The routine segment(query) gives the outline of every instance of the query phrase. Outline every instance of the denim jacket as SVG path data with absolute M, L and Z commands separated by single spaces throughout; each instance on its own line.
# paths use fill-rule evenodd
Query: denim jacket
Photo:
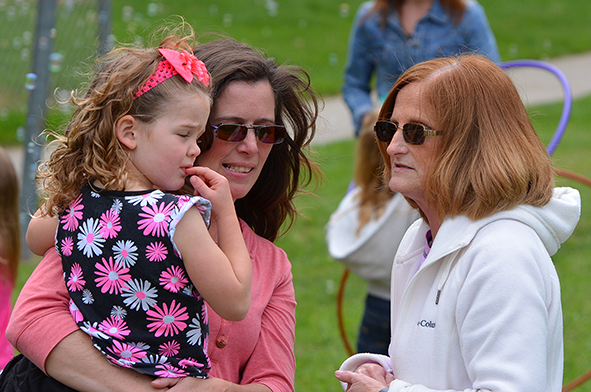
M 379 13 L 367 15 L 374 5 L 373 1 L 364 2 L 359 8 L 354 20 L 350 36 L 347 60 L 342 91 L 344 99 L 352 113 L 356 136 L 359 132 L 363 115 L 375 107 L 369 94 L 371 90 L 370 81 L 375 72 L 376 84 L 378 96 L 381 102 L 386 97 L 397 78 L 407 69 L 417 63 L 438 57 L 453 55 L 462 52 L 476 52 L 486 56 L 493 61 L 499 63 L 500 57 L 495 38 L 489 24 L 482 6 L 474 0 L 467 0 L 462 20 L 456 25 L 451 17 L 442 7 L 439 0 L 434 0 L 432 8 L 426 16 L 418 22 L 414 33 L 410 36 L 402 29 L 397 11 L 393 9 L 387 19 L 386 27 L 382 31 Z

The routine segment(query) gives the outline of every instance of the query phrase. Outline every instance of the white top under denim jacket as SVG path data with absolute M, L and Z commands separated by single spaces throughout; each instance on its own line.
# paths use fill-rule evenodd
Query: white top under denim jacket
M 354 370 L 362 363 L 372 361 L 379 363 L 397 378 L 389 386 L 389 392 L 468 391 L 561 391 L 563 370 L 563 338 L 559 280 L 551 257 L 573 232 L 580 217 L 580 194 L 572 188 L 555 188 L 552 200 L 543 208 L 523 205 L 474 222 L 463 216 L 444 220 L 435 238 L 430 252 L 421 268 L 415 273 L 425 246 L 425 234 L 429 228 L 423 220 L 418 220 L 408 230 L 399 247 L 392 272 L 392 315 L 390 357 L 371 354 L 359 354 L 347 359 L 340 370 Z
M 442 7 L 439 0 L 435 0 L 429 13 L 418 22 L 415 31 L 411 37 L 401 28 L 398 12 L 394 9 L 388 17 L 385 29 L 381 29 L 381 16 L 377 13 L 366 16 L 374 5 L 373 1 L 363 3 L 359 8 L 353 23 L 350 35 L 347 60 L 342 91 L 345 100 L 352 113 L 355 131 L 359 132 L 363 115 L 374 107 L 370 95 L 370 80 L 375 72 L 378 97 L 385 98 L 395 81 L 403 72 L 414 64 L 434 58 L 466 52 L 477 52 L 486 56 L 496 63 L 500 62 L 500 57 L 495 39 L 482 6 L 474 0 L 467 0 L 463 17 L 460 23 L 455 25 L 453 19 Z
M 390 280 L 393 260 L 400 241 L 411 224 L 419 218 L 418 212 L 412 208 L 401 194 L 397 193 L 393 196 L 385 207 L 384 211 L 377 219 L 373 219 L 367 222 L 358 233 L 359 221 L 359 196 L 360 188 L 356 187 L 345 195 L 337 209 L 331 216 L 325 228 L 328 251 L 332 257 L 342 263 L 347 269 L 368 282 L 367 293 L 385 300 L 390 300 Z

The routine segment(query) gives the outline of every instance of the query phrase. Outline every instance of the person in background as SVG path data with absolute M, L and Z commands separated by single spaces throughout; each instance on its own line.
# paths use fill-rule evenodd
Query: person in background
M 377 99 L 381 103 L 398 77 L 410 66 L 429 59 L 457 54 L 464 52 L 474 52 L 486 56 L 494 62 L 501 62 L 495 38 L 482 7 L 476 0 L 376 0 L 362 3 L 355 16 L 350 35 L 342 91 L 343 97 L 352 114 L 355 134 L 359 134 L 364 117 L 376 106 L 371 95 L 373 77 L 377 91 Z
M 289 225 L 295 216 L 294 196 L 320 172 L 304 152 L 315 134 L 318 111 L 318 99 L 311 88 L 308 75 L 299 67 L 277 64 L 258 50 L 230 38 L 220 38 L 196 45 L 194 55 L 204 62 L 211 76 L 213 104 L 209 121 L 219 131 L 209 128 L 200 140 L 201 152 L 195 164 L 208 167 L 227 178 L 252 264 L 251 306 L 246 318 L 239 322 L 225 321 L 208 307 L 210 331 L 208 353 L 212 366 L 209 379 L 185 378 L 169 390 L 212 391 L 266 391 L 281 392 L 294 390 L 295 364 L 294 346 L 295 336 L 295 300 L 290 263 L 284 251 L 272 243 Z M 55 252 L 50 249 L 19 295 L 7 333 L 14 346 L 30 360 L 28 366 L 47 373 L 75 390 L 92 391 L 147 391 L 162 390 L 167 386 L 133 371 L 112 366 L 92 346 L 86 335 L 79 331 L 68 310 L 67 291 L 62 278 L 61 263 Z M 282 125 L 288 128 L 282 143 L 269 144 L 263 126 Z M 212 224 L 210 234 L 217 240 L 217 228 Z
M 386 354 L 390 340 L 390 278 L 393 260 L 399 243 L 407 229 L 419 216 L 400 193 L 393 193 L 383 179 L 384 163 L 377 145 L 373 128 L 378 115 L 377 110 L 373 110 L 365 123 L 356 143 L 355 164 L 353 183 L 354 187 L 347 192 L 326 226 L 326 241 L 330 255 L 352 272 L 368 282 L 364 311 L 359 329 L 356 351 Z
M 399 245 L 392 271 L 391 342 L 388 355 L 358 354 L 347 359 L 335 374 L 348 392 L 407 391 L 561 391 L 563 370 L 563 329 L 559 279 L 551 258 L 574 231 L 580 216 L 580 194 L 572 188 L 554 188 L 554 172 L 550 156 L 536 133 L 515 86 L 499 66 L 481 56 L 466 55 L 457 57 L 433 59 L 413 66 L 398 79 L 381 108 L 375 130 L 384 161 L 390 189 L 402 193 L 421 216 L 409 229 Z
M 5 331 L 9 321 L 12 307 L 11 295 L 17 276 L 20 257 L 20 238 L 18 184 L 17 174 L 7 151 L 0 147 L 0 215 L 3 219 L 0 219 L 0 369 L 3 369 L 14 355 L 14 349 L 5 336 Z

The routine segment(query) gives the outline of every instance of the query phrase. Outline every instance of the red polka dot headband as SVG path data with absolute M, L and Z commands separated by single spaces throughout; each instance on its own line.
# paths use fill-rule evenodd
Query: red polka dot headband
M 197 59 L 194 55 L 183 50 L 181 52 L 169 49 L 158 49 L 160 53 L 164 56 L 165 60 L 160 61 L 157 69 L 147 82 L 141 87 L 139 91 L 135 93 L 134 99 L 139 97 L 143 94 L 174 75 L 180 75 L 187 83 L 191 83 L 193 79 L 193 75 L 197 76 L 198 80 L 208 86 L 209 82 L 209 75 L 205 65 L 202 61 Z

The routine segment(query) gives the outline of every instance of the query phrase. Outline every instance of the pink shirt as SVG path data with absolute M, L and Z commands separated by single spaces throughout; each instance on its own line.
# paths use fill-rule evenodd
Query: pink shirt
M 295 359 L 294 353 L 295 331 L 295 300 L 290 263 L 284 251 L 254 233 L 245 223 L 241 222 L 244 237 L 252 262 L 252 289 L 251 306 L 247 317 L 239 322 L 232 322 L 221 318 L 209 308 L 209 320 L 210 330 L 208 354 L 212 363 L 211 376 L 224 379 L 238 384 L 261 383 L 275 392 L 294 391 Z M 65 337 L 78 329 L 70 314 L 68 306 L 69 299 L 62 275 L 61 259 L 52 248 L 46 254 L 23 288 L 16 303 L 6 334 L 15 347 L 44 371 L 45 361 L 51 350 Z
M 8 324 L 11 312 L 11 296 L 13 285 L 8 276 L 8 272 L 6 267 L 4 264 L 0 264 L 0 368 L 2 370 L 14 355 L 14 350 L 12 346 L 5 336 L 5 330 Z

